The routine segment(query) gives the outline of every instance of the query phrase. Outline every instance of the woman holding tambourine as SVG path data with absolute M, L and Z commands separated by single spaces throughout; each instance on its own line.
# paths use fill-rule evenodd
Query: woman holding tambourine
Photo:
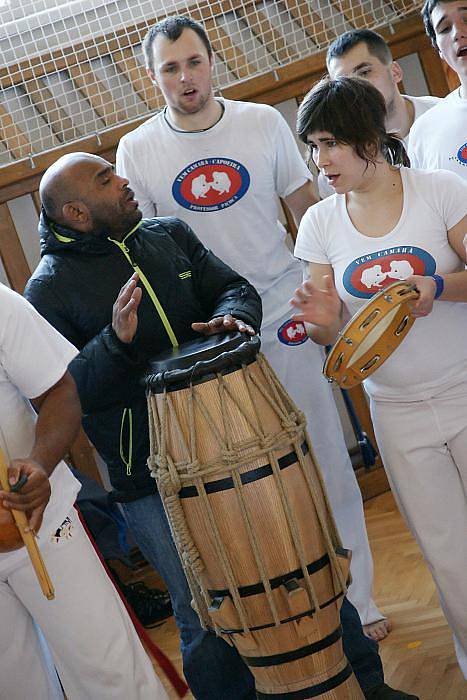
M 321 82 L 310 91 L 299 108 L 297 127 L 299 136 L 309 147 L 311 156 L 337 193 L 310 208 L 301 221 L 294 255 L 305 261 L 308 278 L 292 302 L 298 309 L 295 319 L 310 323 L 309 333 L 315 342 L 325 345 L 334 343 L 340 330 L 371 296 L 397 280 L 407 279 L 419 292 L 418 299 L 409 303 L 416 323 L 398 348 L 365 382 L 378 444 L 396 499 L 429 564 L 440 595 L 442 607 L 453 632 L 460 667 L 467 678 L 467 425 L 467 288 L 466 253 L 463 241 L 467 231 L 467 184 L 455 174 L 445 171 L 409 170 L 401 142 L 385 132 L 385 100 L 372 85 L 356 78 Z

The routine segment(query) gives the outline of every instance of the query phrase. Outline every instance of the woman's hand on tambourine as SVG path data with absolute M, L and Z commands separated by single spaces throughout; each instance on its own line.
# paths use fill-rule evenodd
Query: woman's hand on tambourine
M 138 273 L 134 273 L 128 281 L 120 290 L 116 300 L 113 306 L 112 321 L 112 327 L 119 340 L 124 343 L 131 343 L 136 333 L 138 322 L 137 310 L 142 297 L 142 289 L 137 286 L 139 279 Z
M 0 491 L 0 497 L 5 508 L 25 511 L 29 521 L 30 530 L 38 531 L 42 521 L 43 513 L 50 499 L 51 489 L 47 473 L 39 463 L 31 459 L 14 459 L 8 469 L 8 479 L 11 487 L 18 483 L 21 477 L 26 476 L 28 481 L 16 492 Z
M 335 287 L 334 281 L 332 275 L 325 275 L 322 279 L 323 284 L 322 288 L 317 287 L 311 280 L 307 280 L 301 287 L 296 290 L 294 296 L 289 302 L 299 310 L 294 314 L 292 318 L 297 321 L 307 322 L 319 327 L 323 327 L 327 328 L 335 324 L 341 318 L 343 305 Z
M 243 333 L 253 336 L 255 333 L 254 329 L 249 325 L 243 321 L 235 318 L 229 314 L 222 316 L 216 317 L 207 322 L 196 322 L 191 325 L 192 329 L 204 335 L 211 335 L 220 333 L 237 331 Z
M 436 292 L 436 283 L 432 277 L 429 276 L 413 275 L 404 280 L 409 283 L 415 285 L 420 295 L 418 299 L 410 301 L 409 304 L 412 316 L 416 318 L 424 317 L 430 314 L 433 308 L 433 304 Z

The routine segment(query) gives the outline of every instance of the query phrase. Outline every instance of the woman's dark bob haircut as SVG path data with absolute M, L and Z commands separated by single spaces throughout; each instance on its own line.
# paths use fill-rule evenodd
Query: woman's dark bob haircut
M 325 79 L 316 84 L 305 96 L 299 108 L 297 118 L 297 134 L 302 141 L 308 144 L 308 138 L 311 133 L 319 131 L 328 132 L 339 142 L 352 146 L 359 157 L 368 163 L 375 163 L 381 153 L 391 165 L 410 165 L 402 140 L 385 132 L 386 108 L 383 96 L 373 85 L 363 79 L 342 77 L 335 80 Z

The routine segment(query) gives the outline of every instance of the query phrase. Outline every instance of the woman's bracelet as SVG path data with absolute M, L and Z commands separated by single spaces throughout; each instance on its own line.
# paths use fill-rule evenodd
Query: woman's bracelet
M 433 274 L 435 275 L 431 275 L 431 277 L 435 282 L 436 286 L 436 290 L 434 298 L 435 300 L 439 298 L 442 294 L 444 290 L 444 281 L 443 277 L 437 274 Z

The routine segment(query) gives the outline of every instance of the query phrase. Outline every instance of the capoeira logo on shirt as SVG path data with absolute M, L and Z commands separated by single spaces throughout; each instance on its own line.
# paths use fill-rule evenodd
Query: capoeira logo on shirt
M 207 158 L 192 163 L 182 170 L 176 177 L 172 187 L 172 195 L 179 204 L 190 211 L 199 212 L 205 212 L 218 211 L 230 207 L 242 198 L 248 190 L 250 183 L 250 175 L 244 166 L 238 162 L 228 158 Z
M 73 524 L 70 517 L 66 517 L 60 527 L 53 533 L 51 537 L 51 541 L 57 543 L 64 539 L 67 540 L 72 538 L 73 534 Z
M 467 142 L 466 142 L 459 148 L 456 155 L 454 156 L 449 157 L 450 162 L 451 161 L 457 161 L 458 164 L 465 166 L 467 166 Z
M 367 299 L 388 285 L 398 280 L 403 280 L 412 275 L 433 275 L 436 269 L 436 263 L 433 257 L 426 251 L 414 246 L 396 246 L 392 248 L 387 248 L 358 258 L 348 265 L 343 276 L 343 284 L 348 293 L 356 297 Z
M 277 332 L 278 338 L 281 343 L 291 346 L 301 345 L 309 339 L 304 324 L 290 319 L 283 323 L 279 328 Z

